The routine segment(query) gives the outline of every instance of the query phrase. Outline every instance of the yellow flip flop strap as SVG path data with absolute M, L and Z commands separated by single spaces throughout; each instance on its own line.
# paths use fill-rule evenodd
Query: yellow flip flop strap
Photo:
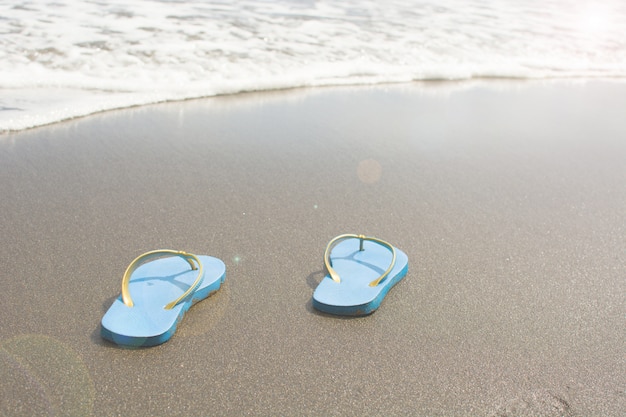
M 385 272 L 381 276 L 370 283 L 369 286 L 374 287 L 387 277 L 395 265 L 396 259 L 396 255 L 395 248 L 387 242 L 377 238 L 364 236 L 365 235 L 343 234 L 332 239 L 327 245 L 324 256 L 324 262 L 327 269 L 332 280 L 340 284 L 340 278 L 336 271 L 332 267 L 330 259 L 330 253 L 333 247 L 339 242 L 346 239 L 355 238 L 360 239 L 360 244 L 359 251 L 364 251 L 363 244 L 365 240 L 377 243 L 385 247 L 391 251 L 392 255 L 392 259 L 391 264 Z
M 122 281 L 122 299 L 125 305 L 132 308 L 134 305 L 130 294 L 129 287 L 130 278 L 133 272 L 140 266 L 145 263 L 158 258 L 178 256 L 186 260 L 190 265 L 192 270 L 198 270 L 198 276 L 189 289 L 178 298 L 164 306 L 164 309 L 171 309 L 194 292 L 201 283 L 203 278 L 203 266 L 198 257 L 192 254 L 180 251 L 168 250 L 164 249 L 147 252 L 141 255 L 131 262 L 124 274 Z

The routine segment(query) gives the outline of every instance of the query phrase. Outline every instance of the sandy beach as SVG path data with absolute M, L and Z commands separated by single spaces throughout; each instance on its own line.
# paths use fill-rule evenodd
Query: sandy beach
M 0 318 L 0 415 L 155 416 L 356 416 L 375 415 L 454 416 L 622 416 L 626 414 L 626 84 L 615 82 L 480 81 L 469 83 L 429 83 L 382 86 L 306 89 L 220 97 L 113 111 L 27 131 L 0 135 Z M 124 268 L 141 253 L 161 247 L 220 257 L 226 264 L 226 282 L 219 292 L 189 310 L 171 341 L 153 348 L 125 350 L 100 338 L 100 320 L 119 293 Z M 325 274 L 322 257 L 327 241 L 341 233 L 361 233 L 385 239 L 409 255 L 409 271 L 372 316 L 342 319 L 314 311 L 311 295 Z

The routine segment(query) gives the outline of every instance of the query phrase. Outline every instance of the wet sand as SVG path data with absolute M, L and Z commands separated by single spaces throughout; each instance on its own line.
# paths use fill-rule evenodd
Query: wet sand
M 170 415 L 179 416 L 223 415 L 610 416 L 626 414 L 626 83 L 500 82 L 495 81 L 302 90 L 232 96 L 115 111 L 19 133 L 0 135 L 0 280 L 0 415 Z M 122 349 L 99 338 L 101 318 L 119 292 L 123 271 L 136 255 L 161 247 L 220 257 L 227 266 L 227 281 L 218 293 L 190 309 L 171 341 L 152 349 Z M 324 275 L 322 255 L 327 241 L 341 233 L 361 233 L 386 239 L 409 255 L 409 275 L 390 292 L 377 312 L 364 318 L 339 318 L 318 313 L 311 306 L 311 294 Z

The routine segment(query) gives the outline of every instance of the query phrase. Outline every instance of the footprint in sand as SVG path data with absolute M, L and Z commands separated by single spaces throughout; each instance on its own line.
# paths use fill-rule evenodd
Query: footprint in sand
M 566 400 L 558 396 L 547 390 L 536 390 L 525 393 L 516 398 L 503 401 L 504 405 L 497 407 L 496 412 L 491 416 L 496 417 L 532 417 L 567 417 L 573 415 L 570 406 Z

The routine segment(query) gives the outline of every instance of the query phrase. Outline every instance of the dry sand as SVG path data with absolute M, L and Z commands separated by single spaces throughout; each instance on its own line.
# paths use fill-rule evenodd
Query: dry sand
M 0 137 L 0 281 L 0 415 L 187 416 L 214 415 L 262 415 L 623 416 L 626 412 L 626 83 L 500 82 L 495 81 L 302 90 L 233 96 L 116 111 Z M 100 319 L 120 290 L 121 275 L 129 262 L 140 253 L 157 248 L 179 249 L 219 257 L 227 264 L 227 280 L 220 292 L 192 308 L 169 343 L 139 350 L 122 349 L 99 338 Z M 324 275 L 322 257 L 326 242 L 341 233 L 362 233 L 386 239 L 409 255 L 409 275 L 391 291 L 376 314 L 350 320 L 319 314 L 311 308 L 311 294 Z

